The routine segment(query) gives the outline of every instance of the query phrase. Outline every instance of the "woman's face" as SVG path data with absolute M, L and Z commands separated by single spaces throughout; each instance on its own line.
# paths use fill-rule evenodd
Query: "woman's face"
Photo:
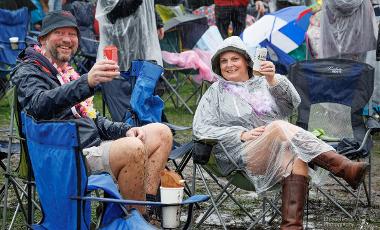
M 231 81 L 238 82 L 245 81 L 249 79 L 248 70 L 248 65 L 247 61 L 244 56 L 239 53 L 232 51 L 228 51 L 223 53 L 220 55 L 220 64 L 221 74 L 226 80 Z

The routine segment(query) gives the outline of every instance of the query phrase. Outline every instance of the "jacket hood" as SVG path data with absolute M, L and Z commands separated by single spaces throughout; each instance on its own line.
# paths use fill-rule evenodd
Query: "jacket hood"
M 55 68 L 47 58 L 38 52 L 32 47 L 34 46 L 30 46 L 25 49 L 19 54 L 17 62 L 18 62 L 18 66 L 23 64 L 26 63 L 32 63 L 38 66 L 43 71 L 53 75 L 55 77 L 58 73 L 57 69 Z M 17 65 L 15 69 L 14 72 L 17 68 Z
M 222 77 L 221 74 L 219 59 L 220 59 L 220 55 L 225 52 L 230 51 L 237 52 L 243 55 L 247 60 L 249 67 L 251 71 L 250 71 L 252 74 L 253 60 L 252 56 L 248 53 L 247 48 L 241 39 L 237 36 L 232 36 L 226 39 L 225 39 L 214 54 L 211 59 L 212 69 L 215 74 Z
M 329 0 L 325 2 L 329 7 L 331 11 L 331 13 L 334 13 L 341 16 L 349 16 L 356 12 L 360 7 L 363 2 L 363 0 Z

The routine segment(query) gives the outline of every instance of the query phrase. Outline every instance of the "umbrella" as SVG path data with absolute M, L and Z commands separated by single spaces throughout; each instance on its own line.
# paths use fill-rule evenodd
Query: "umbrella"
M 208 28 L 207 19 L 205 16 L 199 16 L 191 14 L 187 14 L 172 18 L 166 22 L 165 21 L 164 27 L 165 33 L 173 31 L 177 31 L 179 32 L 182 48 L 183 49 L 192 49 L 200 38 L 205 33 Z
M 311 14 L 306 6 L 294 6 L 285 8 L 271 14 L 265 15 L 252 25 L 246 28 L 240 36 L 250 50 L 258 46 L 268 47 L 269 59 L 278 64 L 283 64 L 286 68 L 296 60 L 287 54 L 299 47 L 304 41 L 306 32 L 308 27 Z

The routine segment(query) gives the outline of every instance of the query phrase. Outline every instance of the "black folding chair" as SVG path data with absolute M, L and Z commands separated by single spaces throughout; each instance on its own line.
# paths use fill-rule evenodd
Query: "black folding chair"
M 255 192 L 255 188 L 244 167 L 239 166 L 235 160 L 230 155 L 222 143 L 215 140 L 198 140 L 194 142 L 194 147 L 192 155 L 194 164 L 193 175 L 193 188 L 195 188 L 195 180 L 197 172 L 200 175 L 205 189 L 210 197 L 211 204 L 205 213 L 204 213 L 195 227 L 199 228 L 210 215 L 215 211 L 222 225 L 223 229 L 228 229 L 224 219 L 221 215 L 222 210 L 220 206 L 229 198 L 247 217 L 248 215 L 250 222 L 243 228 L 251 229 L 255 229 L 258 224 L 273 225 L 273 222 L 277 216 L 281 214 L 277 204 L 280 198 L 278 189 L 276 188 L 270 191 L 261 194 L 257 200 L 262 203 L 259 209 L 249 208 L 249 209 L 234 196 L 234 192 L 238 189 L 251 192 Z M 217 163 L 213 151 L 214 145 L 219 145 L 223 151 L 223 153 L 229 161 L 234 167 L 232 171 L 226 174 L 221 171 Z M 208 175 L 217 186 L 218 190 L 211 189 L 210 181 L 206 180 L 206 175 Z M 255 203 L 252 199 L 251 204 Z M 224 178 L 227 182 L 223 181 Z
M 363 116 L 363 110 L 368 104 L 372 94 L 374 85 L 374 69 L 370 65 L 350 60 L 340 59 L 319 59 L 313 60 L 298 62 L 291 66 L 289 74 L 289 78 L 299 93 L 302 101 L 298 109 L 297 125 L 307 130 L 316 132 L 321 139 L 326 141 L 334 147 L 338 153 L 346 156 L 351 159 L 362 160 L 367 160 L 370 165 L 370 171 L 368 176 L 368 180 L 364 181 L 364 189 L 366 196 L 366 203 L 360 199 L 361 186 L 357 191 L 353 191 L 343 182 L 331 174 L 330 175 L 337 183 L 343 187 L 347 194 L 352 195 L 352 198 L 346 199 L 339 203 L 331 193 L 325 189 L 323 185 L 315 185 L 316 188 L 330 201 L 350 218 L 354 218 L 357 214 L 356 209 L 359 204 L 371 206 L 371 154 L 372 144 L 371 137 L 374 133 L 379 131 L 379 121 L 370 116 Z M 355 201 L 355 205 L 351 212 L 346 208 L 341 203 Z M 372 115 L 371 111 L 368 115 Z M 373 109 L 369 107 L 370 111 Z

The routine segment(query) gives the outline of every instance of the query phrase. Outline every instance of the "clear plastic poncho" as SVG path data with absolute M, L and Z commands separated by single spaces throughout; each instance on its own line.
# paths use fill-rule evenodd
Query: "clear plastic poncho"
M 372 8 L 370 0 L 328 0 L 323 1 L 321 22 L 321 58 L 334 57 L 341 57 L 360 61 L 364 61 L 364 52 L 376 49 L 377 26 L 373 8 Z
M 127 17 L 117 19 L 115 23 L 113 24 L 108 20 L 107 15 L 117 4 L 120 0 L 98 0 L 96 11 L 96 18 L 99 22 L 100 36 L 100 43 L 99 45 L 97 59 L 103 59 L 103 48 L 108 45 L 115 45 L 118 49 L 118 55 L 120 71 L 126 71 L 129 69 L 131 61 L 137 59 L 155 60 L 158 64 L 162 66 L 162 57 L 157 32 L 154 5 L 154 0 L 144 0 L 135 13 Z
M 295 88 L 286 77 L 276 74 L 278 82 L 275 86 L 269 86 L 264 77 L 253 76 L 246 82 L 231 82 L 220 77 L 218 81 L 211 85 L 202 98 L 197 108 L 193 122 L 193 135 L 196 140 L 220 140 L 237 163 L 245 167 L 248 175 L 252 180 L 258 193 L 268 190 L 292 172 L 294 160 L 298 157 L 305 162 L 309 162 L 321 153 L 334 149 L 317 138 L 313 134 L 287 122 L 286 119 L 300 103 L 300 97 Z M 215 153 L 219 169 L 224 173 L 229 173 L 234 167 L 224 155 L 220 146 L 216 144 Z M 244 142 L 240 140 L 242 132 L 251 130 L 260 126 L 265 126 L 265 131 L 257 139 Z M 226 39 L 218 50 L 231 46 L 241 49 L 245 45 L 236 39 Z

